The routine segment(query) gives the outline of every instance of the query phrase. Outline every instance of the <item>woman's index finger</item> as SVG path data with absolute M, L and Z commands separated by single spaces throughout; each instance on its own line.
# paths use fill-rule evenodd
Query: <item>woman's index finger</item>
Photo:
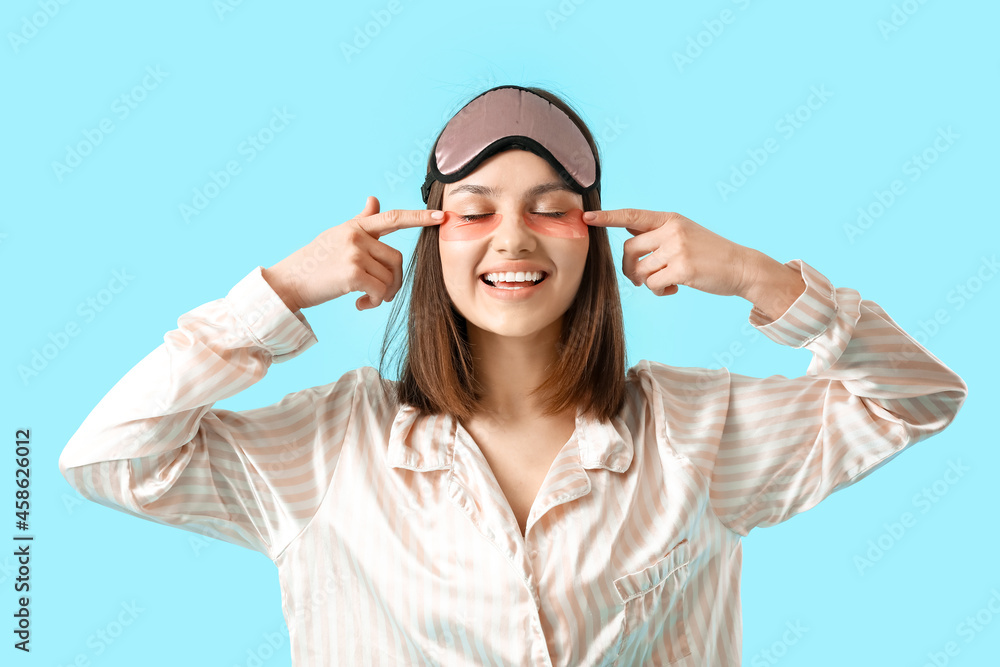
M 358 219 L 359 224 L 364 230 L 377 237 L 405 228 L 429 226 L 439 224 L 443 221 L 443 212 L 426 209 L 417 210 L 401 209 L 394 209 Z M 441 213 L 441 220 L 431 216 L 435 213 Z
M 625 228 L 631 233 L 636 234 L 654 228 L 658 225 L 652 212 L 643 210 L 626 208 L 626 209 L 597 210 L 586 212 L 583 217 L 585 223 L 592 226 L 615 227 Z

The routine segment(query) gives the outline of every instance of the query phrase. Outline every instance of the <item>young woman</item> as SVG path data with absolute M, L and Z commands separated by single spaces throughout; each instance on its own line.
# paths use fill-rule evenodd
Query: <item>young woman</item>
M 564 101 L 537 87 L 499 86 L 477 96 L 449 121 L 432 149 L 423 194 L 428 211 L 380 211 L 375 197 L 355 216 L 266 270 L 257 266 L 223 297 L 194 309 L 106 395 L 69 442 L 59 459 L 62 474 L 85 497 L 127 513 L 259 550 L 277 564 L 294 665 L 740 665 L 740 539 L 755 527 L 778 524 L 870 474 L 913 444 L 938 433 L 954 419 L 968 393 L 964 381 L 895 324 L 882 308 L 798 259 L 784 264 L 725 239 L 676 213 L 635 210 L 600 211 L 598 150 L 586 126 Z M 676 367 L 646 360 L 627 368 L 617 279 L 606 226 L 626 227 L 623 275 L 664 297 L 684 286 L 748 300 L 752 325 L 778 344 L 809 349 L 814 354 L 805 376 L 754 378 L 719 369 Z M 272 363 L 290 361 L 318 342 L 302 311 L 358 290 L 360 311 L 394 299 L 403 287 L 402 255 L 379 238 L 414 225 L 422 228 L 409 273 L 407 349 L 395 381 L 370 366 L 348 371 L 335 382 L 293 393 L 273 405 L 248 411 L 212 410 L 212 404 L 260 381 Z

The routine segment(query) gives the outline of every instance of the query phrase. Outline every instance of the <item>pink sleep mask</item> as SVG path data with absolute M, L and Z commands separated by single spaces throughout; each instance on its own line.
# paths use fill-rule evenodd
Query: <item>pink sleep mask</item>
M 520 86 L 506 85 L 488 90 L 467 103 L 448 123 L 435 143 L 429 168 L 421 192 L 424 203 L 428 201 L 432 182 L 453 183 L 464 178 L 486 159 L 505 150 L 517 148 L 533 152 L 548 161 L 566 184 L 580 195 L 595 189 L 600 195 L 600 168 L 585 136 L 571 118 L 558 107 L 539 95 Z

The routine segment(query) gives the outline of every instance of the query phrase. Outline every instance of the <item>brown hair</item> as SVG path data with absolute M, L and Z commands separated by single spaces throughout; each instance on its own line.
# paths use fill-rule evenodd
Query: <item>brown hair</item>
M 584 412 L 606 422 L 619 413 L 625 401 L 626 355 L 622 312 L 615 265 L 605 227 L 590 226 L 588 255 L 577 295 L 564 315 L 557 360 L 547 379 L 531 393 L 545 396 L 544 415 L 556 415 L 571 406 L 583 406 Z M 394 393 L 394 398 L 429 414 L 448 413 L 465 422 L 477 414 L 483 390 L 476 378 L 467 335 L 466 320 L 454 307 L 444 284 L 439 251 L 439 226 L 433 225 L 422 228 L 400 293 L 411 283 L 406 351 Z M 600 165 L 599 150 L 586 124 L 568 104 L 546 89 L 528 88 L 566 112 L 583 133 Z M 380 372 L 385 392 L 393 391 L 382 370 L 404 300 L 395 298 L 381 351 Z M 430 188 L 427 209 L 441 209 L 445 185 L 435 180 Z M 601 210 L 599 194 L 593 190 L 583 195 L 583 210 Z

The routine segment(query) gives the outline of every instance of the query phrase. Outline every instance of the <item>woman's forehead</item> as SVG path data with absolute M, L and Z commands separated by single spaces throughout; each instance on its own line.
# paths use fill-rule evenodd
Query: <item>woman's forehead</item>
M 512 184 L 508 183 L 498 184 L 463 182 L 449 185 L 446 191 L 450 197 L 480 197 L 492 199 L 501 199 L 509 197 L 520 199 L 524 198 L 531 199 L 554 194 L 579 195 L 569 186 L 556 176 L 531 183 Z

